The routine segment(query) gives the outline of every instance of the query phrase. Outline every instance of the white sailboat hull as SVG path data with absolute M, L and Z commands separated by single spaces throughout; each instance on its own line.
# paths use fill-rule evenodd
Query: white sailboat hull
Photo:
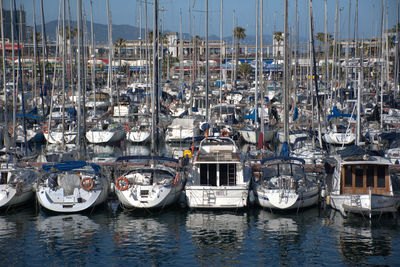
M 144 143 L 149 141 L 150 140 L 151 132 L 149 131 L 132 131 L 128 132 L 126 137 L 129 142 L 136 143 Z
M 143 185 L 138 185 L 134 186 L 128 190 L 122 191 L 116 189 L 115 192 L 119 200 L 123 207 L 128 208 L 163 208 L 176 203 L 179 198 L 183 188 L 183 184 L 181 183 L 175 186 Z M 143 191 L 148 192 L 148 194 L 142 194 Z
M 297 192 L 294 190 L 269 189 L 265 189 L 261 186 L 257 186 L 255 190 L 255 197 L 256 203 L 260 206 L 264 208 L 284 210 L 296 209 L 309 207 L 317 204 L 318 200 L 319 193 L 319 189 L 317 187 L 311 188 L 307 191 L 302 193 Z
M 49 143 L 52 144 L 63 143 L 63 136 L 62 132 L 56 132 L 52 131 L 49 133 L 44 133 L 44 136 Z M 68 144 L 74 142 L 77 135 L 77 133 L 75 132 L 65 132 L 64 135 L 64 139 L 66 144 Z
M 125 136 L 125 132 L 124 130 L 110 131 L 93 131 L 89 130 L 86 134 L 86 139 L 87 137 L 88 142 L 97 144 L 104 143 L 112 143 L 121 141 L 124 137 Z
M 331 131 L 324 134 L 323 139 L 326 143 L 330 144 L 339 145 L 347 145 L 351 144 L 355 141 L 356 135 L 353 133 L 343 133 L 331 132 Z
M 6 184 L 4 185 L 0 185 L 0 208 L 2 208 L 21 205 L 26 203 L 34 198 L 35 193 L 32 187 L 33 186 L 28 187 L 24 187 L 21 191 L 22 192 L 17 192 L 16 188 L 10 186 Z

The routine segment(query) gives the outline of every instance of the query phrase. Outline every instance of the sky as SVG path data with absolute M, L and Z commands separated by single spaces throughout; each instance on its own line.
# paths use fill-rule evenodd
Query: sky
M 182 26 L 183 32 L 201 36 L 205 36 L 205 20 L 206 0 L 159 0 L 159 8 L 163 10 L 159 14 L 164 31 L 180 32 L 180 14 L 182 11 Z M 233 14 L 236 13 L 237 26 L 245 28 L 247 35 L 254 35 L 256 31 L 256 13 L 258 0 L 223 0 L 223 37 L 231 36 L 233 28 Z M 382 0 L 358 0 L 358 30 L 358 38 L 379 36 L 380 32 L 382 5 Z M 109 0 L 113 24 L 126 24 L 140 26 L 140 6 L 142 6 L 142 27 L 145 27 L 145 0 Z M 340 31 L 342 38 L 348 38 L 349 12 L 349 2 L 351 2 L 350 27 L 351 38 L 354 38 L 355 0 L 327 0 L 328 6 L 328 32 L 334 34 L 336 3 L 338 1 L 341 15 Z M 272 35 L 274 31 L 283 31 L 284 15 L 284 0 L 263 0 L 263 29 L 264 35 Z M 209 12 L 209 35 L 219 36 L 220 28 L 220 8 L 221 0 L 208 0 Z M 298 0 L 299 35 L 307 38 L 309 29 L 308 6 L 309 0 Z M 15 0 L 17 6 L 23 5 L 27 15 L 27 25 L 33 25 L 33 1 L 35 4 L 37 25 L 41 24 L 40 7 L 40 0 Z M 313 10 L 315 25 L 315 32 L 324 32 L 325 0 L 313 0 Z M 93 0 L 93 14 L 95 23 L 107 24 L 107 0 Z M 42 0 L 44 4 L 44 11 L 46 23 L 57 19 L 61 0 Z M 397 21 L 397 0 L 385 0 L 385 22 L 387 10 L 389 28 L 393 28 Z M 294 32 L 295 12 L 295 0 L 288 0 L 289 26 Z M 148 25 L 151 30 L 153 23 L 152 17 L 153 9 L 152 0 L 148 0 Z M 70 3 L 72 17 L 74 21 L 76 14 L 76 0 L 65 0 L 67 4 Z M 90 0 L 82 0 L 88 19 L 90 19 Z M 10 9 L 10 0 L 3 0 L 3 8 Z M 191 9 L 192 19 L 189 23 L 189 5 Z

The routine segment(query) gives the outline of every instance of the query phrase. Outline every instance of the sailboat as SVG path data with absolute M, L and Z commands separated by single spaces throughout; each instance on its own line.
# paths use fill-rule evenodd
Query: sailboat
M 100 171 L 100 167 L 95 164 L 82 161 L 69 161 L 57 163 L 45 164 L 42 167 L 44 173 L 37 185 L 36 196 L 40 205 L 45 209 L 53 212 L 66 213 L 82 212 L 91 209 L 107 200 L 109 189 L 109 183 L 106 177 Z
M 288 81 L 288 64 L 285 64 L 284 83 L 284 96 L 283 100 L 284 110 L 284 135 L 285 139 L 282 145 L 280 156 L 261 159 L 261 165 L 253 168 L 253 173 L 252 188 L 256 203 L 264 208 L 283 210 L 297 209 L 309 207 L 317 204 L 319 195 L 319 185 L 315 178 L 305 174 L 305 161 L 299 158 L 289 157 L 289 150 L 290 148 L 288 142 L 289 138 L 288 101 L 289 96 Z M 287 59 L 288 50 L 287 43 L 287 0 L 285 2 L 285 42 L 284 63 L 288 62 Z
M 1 161 L 0 170 L 0 208 L 8 208 L 13 206 L 17 206 L 28 203 L 28 202 L 33 200 L 35 194 L 34 185 L 40 174 L 33 168 L 19 167 L 14 163 L 8 163 L 10 157 L 14 157 L 17 155 L 12 153 L 0 152 Z
M 28 157 L 28 148 L 26 138 L 26 120 L 24 104 L 24 94 L 22 85 L 21 52 L 18 38 L 18 52 L 19 74 L 18 80 L 21 91 L 22 114 L 24 131 L 25 154 L 20 154 L 14 151 L 6 150 L 0 152 L 0 208 L 11 208 L 9 207 L 25 204 L 32 200 L 34 196 L 34 185 L 39 175 L 37 171 L 31 168 L 18 166 L 15 164 L 16 160 L 23 161 L 23 156 Z M 15 89 L 13 93 L 14 106 L 13 104 L 14 112 L 14 124 L 9 128 L 7 133 L 5 133 L 5 137 L 8 137 L 8 134 L 13 135 L 15 134 L 15 115 L 17 107 L 15 101 L 17 95 Z M 11 7 L 11 19 L 12 27 L 11 31 L 12 37 L 12 41 L 14 44 L 14 26 L 18 35 L 18 27 L 17 18 L 14 22 L 13 16 L 15 8 L 15 0 L 14 3 Z M 6 108 L 5 118 L 7 130 L 7 121 L 8 113 Z M 7 94 L 4 94 L 6 107 L 7 105 Z M 2 43 L 4 48 L 4 33 L 2 35 Z M 1 31 L 3 32 L 3 21 L 1 21 Z M 5 76 L 3 76 L 3 83 L 6 84 Z M 3 10 L 1 10 L 1 19 L 3 19 Z M 3 65 L 5 56 L 3 52 Z M 6 75 L 4 71 L 2 75 Z M 14 140 L 17 138 L 14 135 Z M 4 90 L 6 91 L 5 85 Z
M 36 196 L 40 205 L 45 209 L 54 212 L 67 213 L 82 212 L 93 208 L 98 205 L 105 202 L 108 196 L 109 188 L 109 181 L 100 170 L 100 166 L 83 161 L 64 161 L 41 165 L 44 173 L 37 185 L 36 192 Z M 82 3 L 78 1 L 77 6 L 77 12 L 78 16 L 77 25 L 78 32 L 77 67 L 77 83 L 78 99 L 80 99 L 81 89 L 80 51 L 81 11 L 81 7 Z M 81 144 L 81 136 L 80 123 L 82 120 L 80 103 L 79 101 L 78 116 L 78 136 L 77 149 L 76 153 L 78 157 L 84 154 Z M 65 19 L 65 2 L 63 11 Z
M 162 208 L 175 203 L 178 199 L 184 187 L 186 179 L 184 173 L 176 159 L 162 157 L 155 155 L 158 151 L 156 144 L 156 140 L 158 140 L 158 132 L 155 126 L 158 114 L 158 110 L 156 110 L 158 99 L 158 43 L 157 34 L 153 34 L 153 76 L 152 109 L 152 134 L 151 139 L 152 155 L 148 156 L 128 156 L 117 159 L 117 162 L 122 161 L 145 160 L 144 164 L 137 165 L 130 167 L 123 173 L 121 177 L 115 179 L 115 193 L 122 207 L 127 209 L 142 208 L 149 209 Z M 158 32 L 158 1 L 154 0 L 154 32 Z M 172 162 L 176 165 L 167 165 Z

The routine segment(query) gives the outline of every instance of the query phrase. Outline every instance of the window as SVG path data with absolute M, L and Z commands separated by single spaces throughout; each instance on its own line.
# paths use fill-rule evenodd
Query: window
M 200 185 L 205 185 L 216 186 L 217 176 L 217 171 L 216 173 L 217 167 L 216 169 L 216 164 L 201 164 L 200 167 Z
M 358 187 L 363 187 L 363 167 L 361 166 L 356 166 L 354 167 L 355 175 L 355 186 Z
M 228 164 L 220 164 L 220 171 L 219 169 L 220 177 L 220 185 L 228 185 Z
M 346 187 L 352 187 L 352 167 L 350 166 L 346 166 L 344 167 L 345 169 L 345 176 L 344 180 L 345 178 L 344 185 Z
M 367 166 L 366 171 L 366 186 L 369 187 L 373 187 L 375 186 L 374 181 L 374 167 L 372 166 Z
M 377 187 L 379 188 L 383 188 L 387 187 L 385 185 L 385 177 L 386 173 L 385 166 L 378 166 L 377 169 Z

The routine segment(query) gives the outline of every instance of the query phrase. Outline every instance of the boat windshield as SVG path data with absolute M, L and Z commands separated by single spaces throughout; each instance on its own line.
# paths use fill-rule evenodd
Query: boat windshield
M 302 166 L 297 164 L 289 163 L 282 163 L 278 164 L 271 164 L 264 168 L 264 178 L 268 178 L 276 176 L 285 175 L 293 176 L 294 175 L 303 173 L 304 170 Z

